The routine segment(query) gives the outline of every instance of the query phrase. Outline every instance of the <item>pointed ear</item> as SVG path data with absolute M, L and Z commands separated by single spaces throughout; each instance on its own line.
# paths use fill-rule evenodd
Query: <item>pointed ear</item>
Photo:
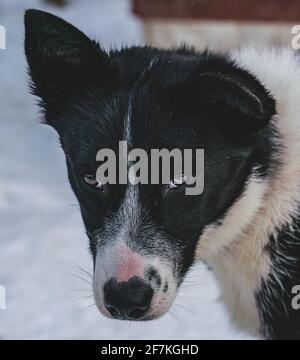
M 275 113 L 275 101 L 257 79 L 246 73 L 245 77 L 240 76 L 236 77 L 232 74 L 228 75 L 220 72 L 207 72 L 199 76 L 195 79 L 184 82 L 172 86 L 172 90 L 173 102 L 176 97 L 176 102 L 180 104 L 179 107 L 186 112 L 195 115 L 204 115 L 212 124 L 226 135 L 232 137 L 248 136 L 253 134 L 266 126 Z
M 29 70 L 32 80 L 32 88 L 34 93 L 40 97 L 46 108 L 52 105 L 58 106 L 61 102 L 67 98 L 69 94 L 87 84 L 100 84 L 104 87 L 112 83 L 116 74 L 116 70 L 110 60 L 108 54 L 103 51 L 97 43 L 91 40 L 85 35 L 73 26 L 61 19 L 48 13 L 36 10 L 27 10 L 25 14 L 25 51 L 29 66 Z

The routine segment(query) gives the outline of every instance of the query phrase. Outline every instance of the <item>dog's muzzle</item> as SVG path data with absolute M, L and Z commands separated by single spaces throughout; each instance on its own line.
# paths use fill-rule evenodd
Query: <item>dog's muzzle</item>
M 158 257 L 145 257 L 130 249 L 126 244 L 123 243 L 103 249 L 97 254 L 93 285 L 94 285 L 94 295 L 96 303 L 100 311 L 106 316 L 112 318 L 130 320 L 148 320 L 156 318 L 166 313 L 173 301 L 176 294 L 177 284 L 170 264 L 164 262 Z

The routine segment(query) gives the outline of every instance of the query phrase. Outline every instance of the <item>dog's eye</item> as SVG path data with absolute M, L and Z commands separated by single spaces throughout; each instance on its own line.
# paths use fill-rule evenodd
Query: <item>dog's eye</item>
M 83 179 L 85 183 L 91 187 L 93 187 L 101 190 L 103 189 L 103 185 L 97 180 L 95 175 L 87 173 L 85 174 L 83 174 Z
M 186 176 L 182 175 L 181 175 L 177 177 L 174 177 L 173 181 L 172 179 L 169 185 L 168 186 L 168 190 L 176 189 L 182 185 L 185 184 L 186 180 Z

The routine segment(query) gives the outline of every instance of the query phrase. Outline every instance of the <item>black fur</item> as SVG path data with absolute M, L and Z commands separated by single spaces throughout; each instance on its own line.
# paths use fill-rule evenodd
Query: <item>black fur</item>
M 157 232 L 162 232 L 180 255 L 176 267 L 180 269 L 180 282 L 193 262 L 198 239 L 206 225 L 221 220 L 226 211 L 242 193 L 246 182 L 254 168 L 259 175 L 264 177 L 273 169 L 269 157 L 273 150 L 272 140 L 274 132 L 268 122 L 275 113 L 275 101 L 255 77 L 231 61 L 228 56 L 205 51 L 200 53 L 190 49 L 161 50 L 149 47 L 134 47 L 105 53 L 96 41 L 91 40 L 73 26 L 54 16 L 37 10 L 28 10 L 25 17 L 26 34 L 25 49 L 32 81 L 32 90 L 41 100 L 41 105 L 45 113 L 46 122 L 57 130 L 66 158 L 70 183 L 78 199 L 94 259 L 97 251 L 93 236 L 95 231 L 104 231 L 104 220 L 113 218 L 124 196 L 125 185 L 107 185 L 105 193 L 88 188 L 82 179 L 83 173 L 95 173 L 97 168 L 96 153 L 100 148 L 110 148 L 117 151 L 118 141 L 123 140 L 124 124 L 130 102 L 132 103 L 131 126 L 133 148 L 142 148 L 149 152 L 153 148 L 205 149 L 205 191 L 199 196 L 184 196 L 184 185 L 175 191 L 165 192 L 165 185 L 140 185 L 141 202 Z M 153 243 L 142 237 L 135 241 L 150 253 L 157 250 Z M 282 320 L 272 314 L 272 322 L 264 312 L 262 318 L 269 323 Z M 285 332 L 275 332 L 276 323 L 273 327 L 274 336 L 281 337 Z M 158 273 L 155 280 L 161 282 Z M 168 291 L 168 284 L 163 287 Z
M 292 308 L 292 299 L 296 296 L 292 291 L 293 287 L 300 284 L 300 248 L 299 244 L 300 232 L 300 220 L 296 219 L 292 225 L 283 227 L 274 239 L 272 236 L 266 250 L 270 253 L 272 264 L 272 270 L 259 291 L 256 295 L 257 306 L 260 311 L 261 321 L 262 326 L 261 331 L 266 338 L 275 339 L 300 339 L 300 311 Z

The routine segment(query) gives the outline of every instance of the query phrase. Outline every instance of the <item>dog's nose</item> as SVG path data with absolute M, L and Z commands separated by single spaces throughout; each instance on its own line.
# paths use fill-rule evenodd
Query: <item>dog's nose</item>
M 116 278 L 110 279 L 104 286 L 104 303 L 106 308 L 113 317 L 120 319 L 137 320 L 147 313 L 150 307 L 153 295 L 153 289 L 139 277 L 132 277 L 126 282 L 117 282 Z

